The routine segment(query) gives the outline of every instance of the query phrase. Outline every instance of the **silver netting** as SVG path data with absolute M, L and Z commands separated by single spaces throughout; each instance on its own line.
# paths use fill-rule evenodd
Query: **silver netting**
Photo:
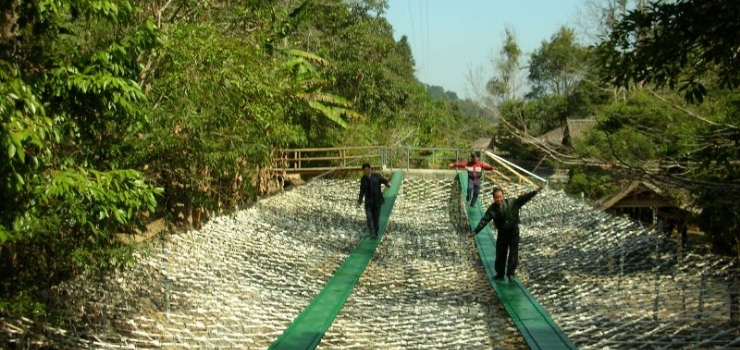
M 82 277 L 59 286 L 48 295 L 60 318 L 53 323 L 20 319 L 0 319 L 0 334 L 20 348 L 100 349 L 199 348 L 266 349 L 313 298 L 357 244 L 364 229 L 364 212 L 355 207 L 357 180 L 328 180 L 315 182 L 261 202 L 258 206 L 213 220 L 201 230 L 172 235 L 167 241 L 153 241 L 136 253 L 136 264 L 121 273 L 100 278 Z M 546 190 L 523 208 L 520 278 L 576 345 L 584 349 L 681 348 L 740 348 L 740 330 L 738 326 L 738 270 L 735 263 L 691 245 L 683 249 L 661 235 L 623 218 L 609 216 L 559 192 Z M 470 240 L 461 237 L 468 227 L 459 209 L 459 189 L 450 181 L 406 180 L 391 217 L 387 233 L 353 294 L 322 342 L 321 348 L 526 348 L 491 291 Z M 486 184 L 480 196 L 484 205 L 491 204 L 490 185 Z M 506 184 L 512 196 L 531 187 Z
M 406 179 L 396 201 L 385 236 L 351 296 L 322 340 L 319 349 L 524 349 L 528 348 L 504 310 L 487 280 L 471 239 L 465 237 L 469 226 L 460 211 L 459 188 L 453 188 L 454 181 Z
M 313 298 L 357 244 L 364 219 L 354 206 L 356 181 L 334 181 L 314 183 L 263 201 L 256 207 L 215 219 L 201 230 L 172 235 L 166 242 L 154 242 L 137 254 L 136 264 L 124 272 L 101 279 L 80 278 L 60 286 L 54 296 L 63 315 L 62 326 L 55 328 L 22 320 L 3 321 L 5 334 L 18 340 L 20 346 L 76 349 L 83 348 L 160 348 L 263 349 L 270 345 Z
M 737 263 L 709 253 L 703 247 L 690 245 L 684 249 L 663 235 L 626 218 L 613 216 L 593 209 L 582 201 L 566 196 L 563 192 L 544 191 L 524 207 L 521 214 L 520 279 L 580 349 L 669 348 L 673 349 L 740 348 L 740 330 L 737 318 L 740 287 Z M 533 187 L 507 184 L 507 195 L 514 196 L 533 189 Z M 492 202 L 491 187 L 489 183 L 482 192 L 481 199 L 486 208 Z

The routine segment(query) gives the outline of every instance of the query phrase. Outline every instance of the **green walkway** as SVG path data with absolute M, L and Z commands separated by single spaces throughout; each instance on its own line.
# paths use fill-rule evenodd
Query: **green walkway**
M 399 190 L 403 182 L 404 174 L 399 171 L 395 171 L 391 179 L 391 187 L 385 192 L 385 202 L 381 210 L 379 237 L 375 239 L 363 239 L 355 250 L 348 257 L 309 305 L 302 311 L 280 337 L 273 342 L 268 349 L 286 349 L 290 350 L 305 349 L 315 349 L 343 306 L 353 289 L 372 257 L 378 245 L 381 240 Z M 365 232 L 366 237 L 370 232 Z
M 475 238 L 481 260 L 485 268 L 488 279 L 509 315 L 531 349 L 576 349 L 575 345 L 567 337 L 538 302 L 518 279 L 511 281 L 502 280 L 497 281 L 492 278 L 495 274 L 494 264 L 496 255 L 494 238 L 490 226 L 486 226 Z M 480 201 L 474 207 L 466 206 L 470 227 L 474 228 L 481 219 L 486 208 L 480 208 Z M 458 177 L 463 195 L 467 190 L 467 173 L 461 172 Z

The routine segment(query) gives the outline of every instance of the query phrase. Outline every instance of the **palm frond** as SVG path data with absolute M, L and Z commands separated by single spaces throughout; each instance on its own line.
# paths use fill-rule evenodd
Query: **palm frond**
M 343 113 L 346 115 L 347 119 L 358 121 L 359 120 L 365 120 L 366 116 L 360 113 L 350 109 L 344 109 Z
M 334 107 L 327 106 L 317 101 L 309 101 L 308 103 L 310 107 L 322 113 L 326 117 L 341 127 L 346 129 L 348 126 L 347 122 L 342 118 L 342 110 Z
M 330 85 L 330 81 L 323 79 L 316 79 L 308 78 L 299 82 L 299 86 L 307 92 L 305 93 L 310 93 L 319 89 L 323 87 L 326 87 Z
M 319 92 L 308 92 L 297 95 L 302 99 L 309 101 L 313 101 L 330 104 L 336 106 L 346 108 L 352 108 L 353 106 L 351 102 L 340 96 L 327 93 Z
M 329 65 L 330 63 L 328 60 L 318 55 L 305 51 L 292 48 L 290 49 L 286 49 L 282 51 L 288 56 L 302 58 L 308 61 L 325 66 Z

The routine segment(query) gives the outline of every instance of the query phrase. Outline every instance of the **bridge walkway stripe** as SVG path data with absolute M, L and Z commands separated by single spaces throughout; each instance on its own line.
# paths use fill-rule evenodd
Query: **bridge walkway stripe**
M 490 226 L 486 226 L 475 238 L 480 258 L 485 268 L 487 277 L 507 312 L 531 349 L 578 349 L 576 347 L 522 283 L 516 278 L 512 281 L 502 280 L 498 281 L 493 279 L 495 272 L 495 241 Z M 481 208 L 480 201 L 473 207 L 465 205 L 467 211 L 470 227 L 474 228 L 482 217 L 485 210 Z M 458 177 L 461 188 L 461 193 L 465 194 L 467 190 L 467 173 L 461 172 Z
M 385 229 L 404 178 L 403 172 L 395 171 L 391 178 L 391 187 L 385 192 L 385 204 L 381 207 L 380 226 L 377 239 L 363 239 L 355 250 L 351 253 L 318 294 L 309 304 L 293 321 L 283 333 L 270 345 L 269 349 L 285 349 L 289 350 L 304 349 L 315 349 L 345 303 L 368 264 L 381 240 Z

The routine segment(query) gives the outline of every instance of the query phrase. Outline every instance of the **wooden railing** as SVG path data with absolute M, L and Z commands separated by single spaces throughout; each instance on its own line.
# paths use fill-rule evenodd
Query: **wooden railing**
M 360 170 L 363 163 L 368 163 L 376 169 L 390 168 L 395 169 L 411 169 L 424 168 L 429 169 L 446 168 L 449 163 L 468 159 L 472 149 L 444 148 L 400 147 L 371 146 L 367 147 L 306 148 L 292 149 L 284 149 L 277 151 L 273 160 L 274 169 L 283 169 L 288 173 L 318 173 L 339 170 Z
M 308 148 L 284 149 L 276 151 L 273 160 L 273 170 L 282 173 L 281 179 L 290 174 L 301 174 L 312 175 L 327 174 L 339 171 L 359 171 L 364 163 L 369 163 L 373 169 L 399 169 L 403 170 L 418 169 L 449 169 L 449 163 L 468 159 L 473 149 L 453 148 L 397 147 L 375 146 L 362 147 Z M 522 171 L 514 169 L 512 165 L 496 157 L 487 157 L 484 150 L 481 150 L 481 159 L 498 168 L 486 177 L 495 182 L 505 181 L 509 182 L 516 181 L 520 183 L 534 183 L 529 177 L 540 178 L 520 168 Z

